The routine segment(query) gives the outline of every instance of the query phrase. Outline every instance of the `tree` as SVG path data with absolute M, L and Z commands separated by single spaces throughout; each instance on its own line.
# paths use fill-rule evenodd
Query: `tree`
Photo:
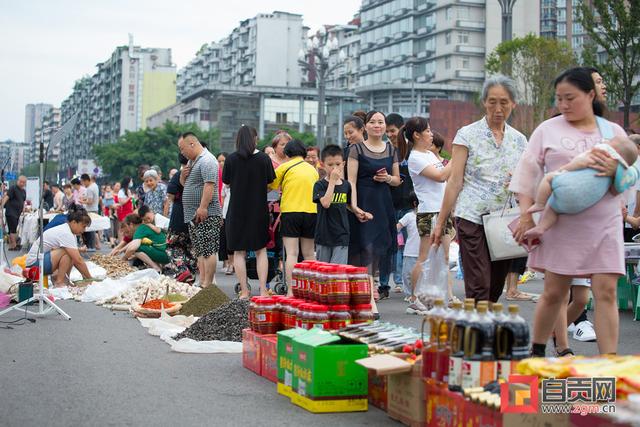
M 623 103 L 624 127 L 629 128 L 629 115 L 632 100 L 640 88 L 640 81 L 634 81 L 636 76 L 640 73 L 640 41 L 637 37 L 640 33 L 640 2 L 624 0 L 593 0 L 589 6 L 585 1 L 579 8 L 579 21 L 590 39 L 605 55 L 606 59 L 599 65 L 596 61 L 596 55 L 591 55 L 586 65 L 597 66 L 606 81 L 607 91 L 615 101 L 619 100 Z
M 58 163 L 54 161 L 45 160 L 44 165 L 44 174 L 45 180 L 49 180 L 51 182 L 57 182 Z M 24 166 L 20 173 L 22 175 L 29 177 L 40 177 L 40 164 L 36 162 Z
M 303 142 L 307 146 L 316 146 L 316 136 L 311 132 L 299 132 L 291 128 L 285 127 L 280 128 L 287 132 L 293 139 L 297 139 Z M 262 150 L 268 145 L 270 145 L 272 140 L 275 135 L 275 130 L 267 134 L 263 139 L 259 141 L 258 146 L 259 149 Z
M 127 132 L 114 143 L 106 143 L 98 145 L 93 148 L 97 161 L 106 175 L 110 176 L 112 180 L 119 180 L 126 176 L 136 177 L 138 166 L 144 164 L 160 166 L 164 177 L 168 177 L 168 173 L 170 169 L 179 167 L 177 142 L 181 133 L 190 131 L 194 133 L 201 142 L 207 143 L 210 151 L 216 153 L 219 149 L 219 132 L 214 129 L 210 131 L 203 131 L 194 124 L 185 124 L 181 125 L 168 121 L 161 127 L 141 130 L 134 132 Z
M 576 58 L 568 44 L 554 39 L 543 38 L 530 34 L 521 38 L 515 38 L 509 41 L 503 42 L 492 52 L 487 60 L 486 69 L 489 73 L 502 73 L 512 76 L 518 83 L 523 92 L 520 98 L 524 103 L 532 107 L 534 118 L 533 123 L 534 127 L 545 119 L 547 111 L 552 104 L 554 96 L 553 81 L 560 72 L 576 64 Z

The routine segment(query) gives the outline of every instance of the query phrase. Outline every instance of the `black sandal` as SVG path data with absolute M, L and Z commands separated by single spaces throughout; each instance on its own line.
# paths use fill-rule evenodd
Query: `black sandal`
M 567 348 L 560 352 L 556 350 L 557 356 L 558 357 L 575 356 L 575 355 L 572 349 L 571 348 Z

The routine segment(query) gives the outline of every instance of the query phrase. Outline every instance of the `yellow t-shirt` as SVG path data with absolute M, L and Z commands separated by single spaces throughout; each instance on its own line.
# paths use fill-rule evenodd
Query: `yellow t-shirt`
M 276 178 L 269 186 L 270 189 L 282 188 L 282 196 L 280 206 L 281 212 L 286 213 L 292 212 L 317 213 L 317 205 L 313 201 L 313 187 L 319 178 L 318 173 L 314 167 L 309 164 L 301 157 L 297 157 L 280 165 L 276 170 Z M 291 168 L 287 173 L 286 171 Z

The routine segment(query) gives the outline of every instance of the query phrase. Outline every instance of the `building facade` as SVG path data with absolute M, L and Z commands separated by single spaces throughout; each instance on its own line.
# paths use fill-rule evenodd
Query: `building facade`
M 567 42 L 572 48 L 579 58 L 584 44 L 588 36 L 578 20 L 579 12 L 579 7 L 586 2 L 591 5 L 591 0 L 540 0 L 540 34 L 544 37 L 555 38 L 559 40 Z
M 36 129 L 42 127 L 43 118 L 48 115 L 53 107 L 53 105 L 44 103 L 39 103 L 37 104 L 27 104 L 25 107 L 25 129 L 24 142 L 28 143 L 31 147 L 30 149 L 32 154 L 36 152 L 35 141 L 34 141 Z
M 135 131 L 145 128 L 148 117 L 174 103 L 176 99 L 176 68 L 171 61 L 171 50 L 164 48 L 142 48 L 134 45 L 130 38 L 130 45 L 118 47 L 107 60 L 97 65 L 97 72 L 92 76 L 81 79 L 76 82 L 71 95 L 63 101 L 61 108 L 62 125 L 77 114 L 78 120 L 72 131 L 61 141 L 59 157 L 61 170 L 72 176 L 79 159 L 93 158 L 92 147 L 97 144 L 113 142 L 126 131 Z
M 501 41 L 501 10 L 497 0 L 363 0 L 361 8 L 359 85 L 355 91 L 369 103 L 370 108 L 390 112 L 397 112 L 405 116 L 428 115 L 430 99 L 472 100 L 480 90 L 485 77 L 484 66 L 486 58 Z M 534 1 L 518 1 L 513 12 L 513 36 L 539 32 L 539 22 L 527 17 L 539 15 L 539 4 Z
M 219 41 L 204 45 L 193 60 L 178 72 L 177 87 L 178 98 L 182 98 L 208 84 L 217 84 L 237 86 L 273 86 L 300 87 L 302 74 L 297 64 L 297 56 L 306 34 L 301 15 L 276 11 L 272 13 L 262 13 L 243 21 L 226 37 Z
M 42 120 L 42 125 L 36 129 L 34 139 L 35 147 L 34 160 L 39 154 L 39 146 L 40 142 L 43 142 L 45 147 L 47 160 L 55 162 L 59 162 L 60 150 L 60 143 L 50 145 L 51 138 L 59 129 L 61 125 L 61 112 L 60 108 L 54 107 L 49 112 Z
M 4 167 L 5 173 L 11 172 L 17 176 L 20 174 L 23 168 L 32 162 L 31 153 L 31 144 L 24 142 L 20 142 L 9 140 L 4 141 L 0 141 L 0 168 Z

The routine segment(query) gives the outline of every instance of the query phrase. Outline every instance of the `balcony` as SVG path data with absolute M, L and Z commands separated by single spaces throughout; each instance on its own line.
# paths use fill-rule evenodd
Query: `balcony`
M 384 59 L 379 61 L 376 63 L 377 66 L 382 67 L 388 65 L 391 61 L 388 59 Z
M 484 55 L 485 53 L 485 48 L 483 47 L 473 46 L 461 45 L 457 45 L 455 51 L 461 53 L 476 54 L 480 54 Z
M 417 53 L 416 56 L 419 59 L 425 59 L 431 57 L 435 53 L 435 49 L 433 48 L 424 48 L 426 49 L 422 51 Z
M 462 70 L 456 70 L 455 75 L 457 78 L 474 79 L 483 79 L 486 77 L 485 76 L 484 72 L 480 71 Z
M 399 55 L 393 58 L 393 62 L 398 63 L 399 63 L 403 62 L 407 60 L 408 56 L 403 54 L 404 55 Z
M 456 27 L 458 28 L 476 30 L 484 30 L 485 28 L 485 23 L 483 22 L 464 20 L 457 20 L 456 23 Z
M 406 8 L 402 8 L 400 9 L 399 9 L 394 12 L 394 16 L 397 17 L 402 16 L 410 12 L 410 10 Z
M 485 5 L 486 4 L 486 0 L 456 0 L 456 3 L 465 4 L 481 5 Z
M 405 31 L 402 31 L 394 34 L 394 39 L 399 40 L 404 38 L 408 36 L 409 33 Z

